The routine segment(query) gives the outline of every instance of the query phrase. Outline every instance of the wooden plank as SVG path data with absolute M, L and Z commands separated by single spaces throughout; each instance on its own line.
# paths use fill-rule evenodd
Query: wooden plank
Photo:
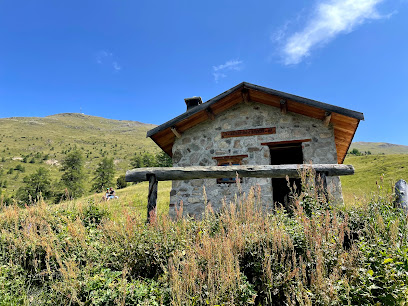
M 263 177 L 272 178 L 299 177 L 299 173 L 303 170 L 313 169 L 318 172 L 325 172 L 327 176 L 349 175 L 354 174 L 354 169 L 352 165 L 326 164 L 316 164 L 312 165 L 304 164 L 292 164 L 288 165 L 259 165 L 253 166 L 249 165 L 231 166 L 203 166 L 181 167 L 163 167 L 141 168 L 130 170 L 126 172 L 126 181 L 131 182 L 137 182 L 149 180 L 151 175 L 155 175 L 157 181 L 175 180 L 184 180 L 208 178 L 215 178 L 232 177 L 237 174 L 241 177 Z
M 272 146 L 279 146 L 281 145 L 292 144 L 305 142 L 309 142 L 312 140 L 310 139 L 302 139 L 298 140 L 293 140 L 285 141 L 269 142 L 261 143 L 261 145 Z
M 212 159 L 216 160 L 233 159 L 241 159 L 246 158 L 249 156 L 247 155 L 234 155 L 230 156 L 220 156 L 212 157 Z
M 257 102 L 268 105 L 278 107 L 280 106 L 280 102 L 281 98 L 275 96 L 271 96 L 267 94 L 256 91 L 251 91 L 253 90 L 250 91 L 251 99 L 252 101 Z
M 277 134 L 276 133 L 276 127 L 272 127 L 268 128 L 259 128 L 253 129 L 237 130 L 231 131 L 221 132 L 221 138 L 241 137 L 259 135 Z

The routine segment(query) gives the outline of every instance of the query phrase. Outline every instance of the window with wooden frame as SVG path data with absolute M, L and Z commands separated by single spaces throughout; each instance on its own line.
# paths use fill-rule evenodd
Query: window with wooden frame
M 218 166 L 228 166 L 241 165 L 242 163 L 242 159 L 248 157 L 248 155 L 237 155 L 233 156 L 227 156 L 213 157 L 213 159 L 217 160 Z M 231 184 L 236 183 L 236 178 L 234 177 L 232 178 L 217 178 L 217 183 L 220 184 Z M 241 178 L 240 181 L 241 183 Z

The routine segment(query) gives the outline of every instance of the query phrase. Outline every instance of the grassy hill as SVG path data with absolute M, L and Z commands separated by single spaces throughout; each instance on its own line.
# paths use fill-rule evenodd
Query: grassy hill
M 65 155 L 75 147 L 83 152 L 86 162 L 85 166 L 87 174 L 88 185 L 94 174 L 94 170 L 102 157 L 106 156 L 114 158 L 116 176 L 123 174 L 129 169 L 129 160 L 135 153 L 146 151 L 154 153 L 158 152 L 158 148 L 150 139 L 146 138 L 146 131 L 154 127 L 154 125 L 133 121 L 114 120 L 74 113 L 63 113 L 42 118 L 32 117 L 16 117 L 0 119 L 0 178 L 2 182 L 6 181 L 6 187 L 3 187 L 3 194 L 12 195 L 22 184 L 23 177 L 34 172 L 41 166 L 48 168 L 54 180 L 59 180 L 61 174 L 59 170 L 60 164 Z M 24 168 L 24 172 L 15 170 L 18 165 Z
M 370 151 L 373 154 L 408 154 L 408 146 L 402 145 L 393 144 L 381 142 L 353 142 L 350 147 L 350 151 L 353 149 L 357 149 L 361 152 L 366 152 Z
M 371 194 L 379 189 L 391 190 L 392 188 L 399 179 L 403 179 L 408 181 L 408 154 L 391 154 L 389 155 L 376 155 L 354 156 L 350 155 L 346 157 L 344 164 L 352 164 L 355 168 L 355 174 L 351 176 L 347 176 L 341 177 L 344 198 L 347 203 L 352 203 L 363 197 L 370 197 Z

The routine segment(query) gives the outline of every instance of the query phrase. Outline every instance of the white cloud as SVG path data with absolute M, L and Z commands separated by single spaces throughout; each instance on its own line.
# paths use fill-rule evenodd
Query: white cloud
M 287 37 L 283 31 L 286 31 L 286 26 L 277 32 L 273 37 L 274 40 L 283 42 L 282 53 L 285 65 L 297 64 L 301 62 L 305 57 L 309 56 L 313 48 L 323 45 L 333 39 L 338 35 L 342 33 L 350 33 L 356 26 L 360 25 L 369 20 L 390 17 L 388 16 L 381 16 L 377 11 L 376 6 L 385 0 L 325 0 L 319 2 L 315 8 L 313 13 L 302 30 Z
M 230 60 L 223 64 L 217 66 L 213 66 L 213 74 L 215 82 L 218 82 L 220 78 L 224 78 L 228 75 L 226 75 L 226 71 L 238 71 L 242 69 L 243 61 L 237 60 Z
M 112 67 L 115 72 L 120 71 L 122 68 L 116 60 L 114 60 L 114 54 L 108 51 L 102 50 L 100 51 L 98 51 L 96 55 L 96 61 L 99 65 L 103 65 L 107 66 Z
M 119 65 L 115 60 L 112 64 L 115 71 L 120 71 L 121 70 L 121 66 L 119 66 Z

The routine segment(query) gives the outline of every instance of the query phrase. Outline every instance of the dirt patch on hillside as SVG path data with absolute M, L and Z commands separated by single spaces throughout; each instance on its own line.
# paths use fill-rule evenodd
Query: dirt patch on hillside
M 45 163 L 45 164 L 55 166 L 59 166 L 60 164 L 58 160 L 54 159 L 48 159 L 50 160 L 46 160 Z

